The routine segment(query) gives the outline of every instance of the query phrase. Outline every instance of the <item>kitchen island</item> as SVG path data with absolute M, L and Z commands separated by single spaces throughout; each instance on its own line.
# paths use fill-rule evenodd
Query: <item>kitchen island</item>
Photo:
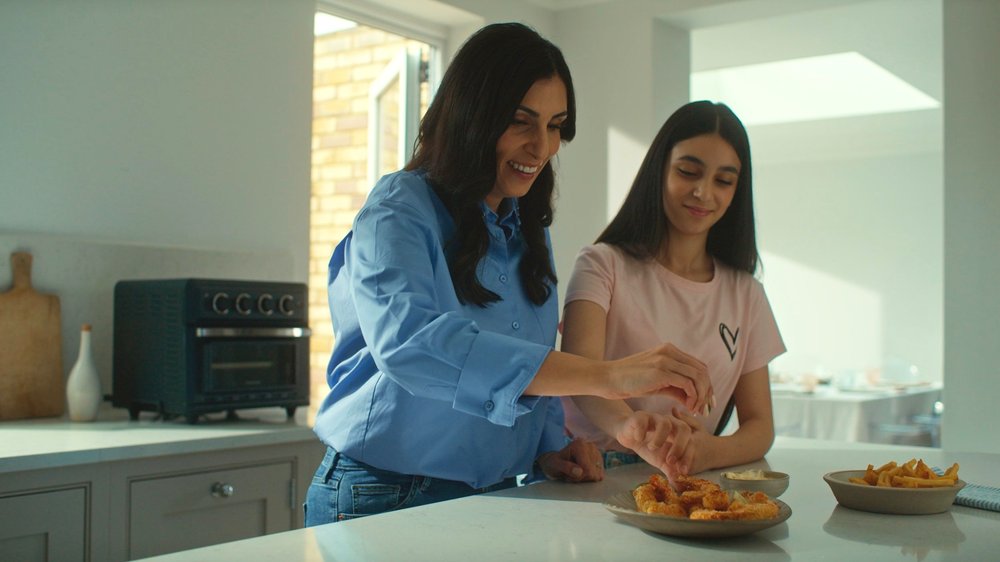
M 960 478 L 971 483 L 1000 487 L 1000 454 L 963 453 L 927 448 L 821 441 L 780 436 L 764 460 L 744 466 L 748 468 L 770 468 L 791 474 L 790 487 L 779 499 L 791 507 L 793 515 L 785 522 L 752 535 L 721 539 L 683 539 L 652 534 L 621 522 L 601 505 L 603 500 L 646 479 L 653 471 L 648 465 L 633 465 L 611 469 L 603 482 L 583 484 L 547 482 L 474 497 L 171 554 L 153 559 L 159 562 L 276 560 L 289 561 L 535 561 L 768 560 L 996 560 L 1000 513 L 953 505 L 950 512 L 924 516 L 880 515 L 840 507 L 822 477 L 827 472 L 919 457 L 938 467 L 960 462 Z M 701 475 L 716 480 L 719 470 Z

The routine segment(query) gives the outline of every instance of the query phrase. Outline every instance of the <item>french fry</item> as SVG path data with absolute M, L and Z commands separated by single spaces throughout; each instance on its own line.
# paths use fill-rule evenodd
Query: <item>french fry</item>
M 878 472 L 874 470 L 873 465 L 869 464 L 865 474 L 864 479 L 868 484 L 873 486 L 877 483 L 878 477 Z
M 879 476 L 877 481 L 876 486 L 880 486 L 887 487 L 891 486 L 891 480 L 892 476 L 889 471 L 884 471 L 879 473 Z
M 854 484 L 884 487 L 909 488 L 930 488 L 954 486 L 958 479 L 959 464 L 955 463 L 941 475 L 936 474 L 922 459 L 913 458 L 902 464 L 891 461 L 877 468 L 869 464 L 862 477 L 853 477 L 848 480 Z
M 890 470 L 896 468 L 898 464 L 894 461 L 890 461 L 890 462 L 883 465 L 877 469 L 875 469 L 875 472 L 880 473 L 886 470 Z
M 937 478 L 933 479 L 905 476 L 897 476 L 892 478 L 892 485 L 900 487 L 912 487 L 916 488 L 937 487 L 946 487 L 955 485 L 955 480 L 943 478 Z

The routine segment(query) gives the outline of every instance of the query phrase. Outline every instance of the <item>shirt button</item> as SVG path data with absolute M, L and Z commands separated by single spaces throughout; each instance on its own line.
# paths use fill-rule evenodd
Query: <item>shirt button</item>
M 515 321 L 511 323 L 513 324 L 512 325 L 513 329 L 517 330 L 520 326 L 519 322 Z
M 491 400 L 487 400 L 484 405 L 485 410 L 489 412 L 493 410 L 495 406 L 494 402 Z
M 505 274 L 501 274 L 499 277 L 500 282 L 502 283 L 506 283 L 508 279 L 508 278 Z

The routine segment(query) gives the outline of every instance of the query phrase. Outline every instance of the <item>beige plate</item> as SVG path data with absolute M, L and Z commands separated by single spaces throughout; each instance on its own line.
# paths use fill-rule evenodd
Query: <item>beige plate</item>
M 830 487 L 838 502 L 845 507 L 863 511 L 878 513 L 916 515 L 941 513 L 949 510 L 958 492 L 966 483 L 959 479 L 955 486 L 939 488 L 899 488 L 870 486 L 850 483 L 849 477 L 863 477 L 865 470 L 848 470 L 828 473 L 822 477 Z
M 611 496 L 604 502 L 603 506 L 623 521 L 639 528 L 656 533 L 678 537 L 699 538 L 711 538 L 741 536 L 757 532 L 779 524 L 789 518 L 792 512 L 788 505 L 778 500 L 774 500 L 779 507 L 779 515 L 773 519 L 745 521 L 703 521 L 663 515 L 642 513 L 636 510 L 635 501 L 630 491 L 624 491 Z

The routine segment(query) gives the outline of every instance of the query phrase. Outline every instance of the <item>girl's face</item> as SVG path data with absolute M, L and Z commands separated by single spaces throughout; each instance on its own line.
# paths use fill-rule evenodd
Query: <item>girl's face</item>
M 518 198 L 527 194 L 540 171 L 559 150 L 561 142 L 561 126 L 568 116 L 566 88 L 562 80 L 557 76 L 536 81 L 527 92 L 518 107 L 512 121 L 497 142 L 496 151 L 497 168 L 495 185 L 486 198 L 486 203 L 495 211 L 504 198 L 513 197 Z
M 690 138 L 677 143 L 672 149 L 665 173 L 665 188 L 663 192 L 663 202 L 671 235 L 707 237 L 710 228 L 720 220 L 732 202 L 737 186 L 741 163 L 733 147 L 718 134 L 713 133 Z

